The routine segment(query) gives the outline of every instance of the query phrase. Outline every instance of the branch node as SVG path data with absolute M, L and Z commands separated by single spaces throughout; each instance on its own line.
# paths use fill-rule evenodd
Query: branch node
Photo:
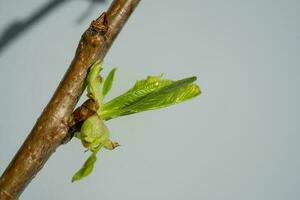
M 95 29 L 99 31 L 101 35 L 105 35 L 107 33 L 108 29 L 108 21 L 106 12 L 103 12 L 97 19 L 92 21 L 91 26 L 92 29 Z

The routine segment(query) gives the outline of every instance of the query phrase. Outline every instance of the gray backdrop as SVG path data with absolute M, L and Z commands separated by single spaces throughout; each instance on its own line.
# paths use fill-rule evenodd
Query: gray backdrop
M 131 199 L 148 199 L 263 200 L 300 199 L 299 123 L 300 99 L 299 90 L 300 0 L 258 0 L 238 1 L 232 0 L 182 1 L 176 0 L 150 1 L 143 0 L 117 39 L 105 61 L 106 72 L 113 67 L 118 66 L 117 76 L 110 97 L 113 97 L 125 91 L 138 79 L 162 73 L 168 78 L 177 79 L 197 74 L 203 94 L 194 100 L 162 110 L 148 112 L 108 121 L 114 139 L 123 145 L 112 152 L 104 151 L 99 154 L 99 159 L 91 176 L 84 180 L 74 184 L 70 181 L 73 174 L 82 164 L 87 156 L 78 140 L 74 140 L 58 149 L 47 162 L 43 169 L 27 188 L 21 199 L 29 200 L 38 199 Z M 3 171 L 26 137 L 44 107 L 50 98 L 72 59 L 77 44 L 81 35 L 92 19 L 108 7 L 109 1 L 94 4 L 91 10 L 87 10 L 90 4 L 88 0 L 78 0 L 62 1 L 59 6 L 52 0 L 2 0 L 0 4 L 0 36 L 11 43 L 1 42 L 0 63 L 0 111 L 0 171 Z M 13 25 L 18 28 L 10 28 L 9 35 L 7 29 Z

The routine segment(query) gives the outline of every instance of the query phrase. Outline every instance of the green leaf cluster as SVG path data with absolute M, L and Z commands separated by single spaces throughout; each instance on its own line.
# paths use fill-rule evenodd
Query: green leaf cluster
M 89 151 L 92 153 L 84 164 L 74 175 L 71 182 L 77 181 L 89 175 L 92 171 L 97 158 L 97 154 L 99 150 L 103 147 L 107 149 L 112 150 L 119 145 L 117 142 L 110 141 L 110 133 L 102 118 L 100 114 L 100 108 L 95 114 L 87 118 L 83 123 L 79 132 L 74 135 L 81 140 L 82 145 Z M 108 77 L 104 82 L 103 86 L 101 88 L 102 78 L 99 74 L 102 69 L 101 61 L 100 63 L 99 61 L 92 65 L 87 77 L 87 89 L 89 98 L 93 99 L 98 105 L 98 107 L 101 106 L 102 101 L 105 96 L 111 88 L 115 70 L 114 68 L 109 74 Z
M 132 88 L 123 94 L 107 102 L 103 102 L 106 95 L 108 94 L 112 87 L 115 74 L 116 68 L 112 69 L 102 85 L 102 78 L 99 74 L 102 69 L 101 62 L 97 61 L 91 68 L 87 78 L 87 86 L 88 96 L 97 102 L 99 108 L 95 114 L 84 121 L 79 132 L 75 136 L 80 139 L 83 145 L 87 150 L 93 152 L 84 164 L 75 174 L 72 179 L 72 181 L 77 181 L 89 175 L 92 171 L 97 158 L 97 152 L 103 147 L 109 150 L 111 150 L 120 145 L 116 142 L 112 142 L 110 139 L 110 133 L 104 121 L 118 117 L 132 114 L 161 108 L 177 104 L 198 96 L 201 92 L 200 87 L 194 82 L 198 79 L 194 76 L 175 81 L 162 78 L 162 75 L 156 76 L 148 76 L 146 79 L 137 81 Z

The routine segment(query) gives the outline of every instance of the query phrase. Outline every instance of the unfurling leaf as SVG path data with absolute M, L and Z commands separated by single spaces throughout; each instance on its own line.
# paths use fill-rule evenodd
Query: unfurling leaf
M 87 86 L 88 96 L 98 103 L 98 105 L 100 105 L 102 96 L 100 85 L 101 85 L 101 78 L 99 74 L 102 69 L 101 61 L 96 61 L 91 67 L 89 72 L 87 76 Z
M 99 148 L 99 146 L 102 146 L 106 144 L 109 139 L 109 131 L 107 127 L 101 118 L 96 114 L 94 114 L 84 121 L 81 127 L 80 133 L 76 135 L 81 141 L 84 147 L 93 152 Z
M 165 107 L 185 101 L 194 97 L 201 93 L 200 89 L 197 85 L 193 83 L 198 78 L 192 77 L 176 81 L 166 80 L 162 80 L 160 76 L 156 77 L 149 77 L 145 80 L 138 81 L 133 88 L 128 91 L 124 94 L 110 101 L 102 106 L 101 112 L 103 119 L 109 119 L 121 116 L 160 108 Z
M 132 104 L 132 103 L 137 101 L 148 94 L 173 82 L 169 80 L 165 80 L 161 79 L 161 76 L 148 76 L 146 80 L 141 80 L 137 81 L 133 87 L 125 93 L 104 104 L 101 109 L 101 113 L 109 110 L 111 111 L 120 109 Z
M 79 180 L 87 176 L 92 172 L 94 166 L 94 162 L 95 163 L 97 159 L 96 154 L 98 152 L 93 152 L 85 162 L 83 166 L 74 174 L 72 178 L 72 182 L 78 181 Z
M 200 90 L 198 86 L 195 84 L 190 84 L 193 80 L 197 80 L 193 78 L 188 78 L 190 79 L 186 79 L 179 81 L 175 82 L 159 90 L 153 92 L 143 98 L 139 101 L 125 108 L 121 113 L 122 115 L 126 115 L 134 113 L 161 108 L 176 104 L 192 98 L 200 94 Z
M 109 73 L 107 77 L 104 82 L 102 92 L 102 97 L 103 99 L 110 90 L 112 86 L 114 78 L 115 72 L 118 69 L 114 68 L 109 72 Z

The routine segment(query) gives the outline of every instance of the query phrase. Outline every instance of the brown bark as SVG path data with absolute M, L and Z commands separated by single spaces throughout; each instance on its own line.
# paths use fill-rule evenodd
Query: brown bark
M 50 101 L 37 121 L 31 132 L 3 174 L 0 179 L 0 200 L 13 199 L 17 199 L 25 188 L 42 167 L 47 160 L 57 147 L 62 144 L 68 133 L 70 118 L 76 104 L 84 89 L 84 83 L 88 70 L 92 63 L 99 59 L 102 60 L 116 37 L 135 8 L 138 4 L 140 0 L 114 0 L 107 12 L 102 14 L 99 18 L 93 21 L 90 26 L 83 34 L 80 41 L 74 58 L 69 68 L 54 94 Z

